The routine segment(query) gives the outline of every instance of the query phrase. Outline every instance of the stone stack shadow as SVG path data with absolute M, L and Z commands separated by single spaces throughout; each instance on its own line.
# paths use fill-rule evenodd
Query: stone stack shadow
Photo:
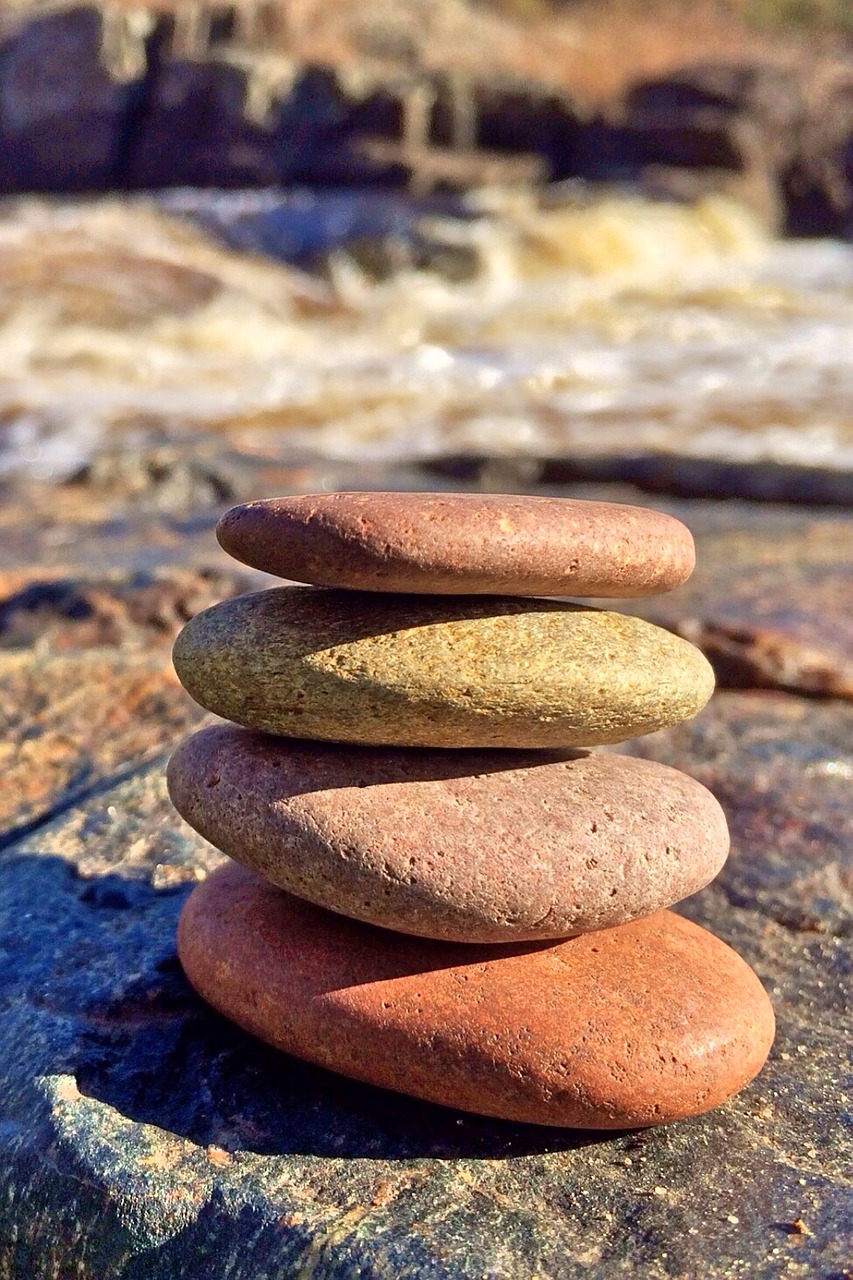
M 702 654 L 685 641 L 639 619 L 563 599 L 648 595 L 678 587 L 694 568 L 689 530 L 666 514 L 612 504 L 508 496 L 365 493 L 309 496 L 244 504 L 223 517 L 217 532 L 224 550 L 253 567 L 309 586 L 284 586 L 226 601 L 194 617 L 175 643 L 175 670 L 194 699 L 226 720 L 186 739 L 169 762 L 169 794 L 182 817 L 233 860 L 194 890 L 182 913 L 177 947 L 189 981 L 222 1014 L 273 1046 L 352 1078 L 483 1115 L 556 1126 L 612 1130 L 685 1118 L 722 1103 L 758 1073 L 773 1041 L 773 1011 L 756 975 L 728 946 L 668 908 L 713 880 L 729 853 L 726 819 L 712 794 L 686 774 L 653 762 L 591 749 L 661 729 L 699 713 L 713 690 L 713 674 Z

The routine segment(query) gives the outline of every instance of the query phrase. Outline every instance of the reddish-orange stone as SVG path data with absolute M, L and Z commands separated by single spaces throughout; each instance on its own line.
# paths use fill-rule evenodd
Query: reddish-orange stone
M 678 519 L 654 510 L 602 502 L 506 495 L 351 492 L 260 500 L 232 508 L 220 521 L 216 533 L 223 548 L 235 558 L 266 572 L 307 584 L 373 591 L 436 594 L 494 594 L 526 596 L 634 597 L 668 591 L 686 581 L 695 566 L 694 542 L 689 531 Z
M 198 992 L 224 1015 L 275 1047 L 353 1078 L 439 1103 L 491 1116 L 548 1125 L 604 1129 L 651 1125 L 698 1114 L 723 1102 L 755 1076 L 766 1059 L 774 1034 L 773 1010 L 757 976 L 735 952 L 708 932 L 670 912 L 554 944 L 476 947 L 415 939 L 342 918 L 289 895 L 231 864 L 192 891 L 181 916 L 177 945 L 186 974 Z

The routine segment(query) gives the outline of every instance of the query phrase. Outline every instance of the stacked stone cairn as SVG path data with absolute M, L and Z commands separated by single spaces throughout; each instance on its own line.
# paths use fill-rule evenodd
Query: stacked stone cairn
M 693 1115 L 722 1103 L 758 1073 L 773 1041 L 773 1012 L 757 976 L 727 944 L 667 908 L 712 881 L 729 852 L 722 808 L 700 783 L 658 762 L 587 749 L 653 732 L 698 714 L 713 690 L 712 669 L 696 647 L 644 620 L 558 598 L 643 596 L 675 588 L 693 571 L 694 553 L 690 531 L 666 514 L 614 504 L 510 496 L 340 493 L 254 502 L 233 509 L 219 522 L 218 537 L 226 552 L 260 570 L 310 586 L 284 586 L 228 600 L 192 618 L 175 643 L 175 669 L 192 697 L 229 722 L 200 730 L 181 745 L 169 764 L 169 790 L 180 815 L 234 861 L 195 888 L 182 913 L 177 947 L 190 983 L 221 1013 L 271 1045 L 347 1076 L 434 1102 L 508 1120 L 597 1129 L 645 1126 Z

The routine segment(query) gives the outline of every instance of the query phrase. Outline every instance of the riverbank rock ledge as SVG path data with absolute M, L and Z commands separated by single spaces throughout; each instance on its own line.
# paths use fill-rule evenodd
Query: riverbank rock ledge
M 285 736 L 368 744 L 447 747 L 565 748 L 616 742 L 674 724 L 698 714 L 712 693 L 715 677 L 705 657 L 691 644 L 643 620 L 566 603 L 489 597 L 384 596 L 370 593 L 292 587 L 254 593 L 213 606 L 191 619 L 176 641 L 173 661 L 182 684 L 203 707 L 238 724 Z
M 751 969 L 728 946 L 691 922 L 666 911 L 616 928 L 541 947 L 472 947 L 407 938 L 323 911 L 265 883 L 242 868 L 230 866 L 215 872 L 189 899 L 179 925 L 179 953 L 189 979 L 206 1000 L 239 1025 L 278 1048 L 355 1078 L 425 1099 L 497 1117 L 548 1125 L 609 1129 L 645 1126 L 693 1115 L 724 1101 L 759 1072 L 774 1037 L 772 1006 Z
M 228 725 L 216 725 L 192 735 L 174 753 L 168 771 L 169 793 L 176 808 L 195 830 L 246 867 L 301 898 L 353 918 L 401 932 L 454 941 L 484 943 L 561 938 L 647 916 L 698 891 L 717 875 L 729 851 L 728 829 L 720 805 L 706 788 L 681 772 L 653 762 L 601 753 L 554 758 L 540 752 L 406 750 L 285 741 Z
M 216 531 L 221 545 L 230 555 L 256 568 L 281 577 L 321 586 L 404 593 L 619 597 L 642 596 L 670 590 L 688 580 L 696 560 L 690 531 L 674 517 L 647 509 L 612 503 L 495 495 L 412 493 L 336 493 L 264 500 L 236 506 L 222 517 Z

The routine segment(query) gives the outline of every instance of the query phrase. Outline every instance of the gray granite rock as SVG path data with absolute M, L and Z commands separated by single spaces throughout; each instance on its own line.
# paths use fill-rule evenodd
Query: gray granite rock
M 768 1067 L 735 1101 L 704 1117 L 647 1132 L 610 1135 L 542 1130 L 459 1114 L 352 1083 L 276 1054 L 224 1022 L 191 994 L 174 957 L 174 927 L 189 883 L 217 861 L 208 846 L 177 823 L 168 805 L 159 759 L 7 846 L 0 859 L 0 1276 L 97 1280 L 218 1280 L 294 1276 L 456 1280 L 609 1277 L 843 1277 L 849 1256 L 849 1152 L 841 1129 L 844 1065 L 851 1034 L 846 1009 L 851 963 L 845 893 L 850 878 L 849 801 L 853 708 L 841 702 L 816 704 L 784 694 L 723 693 L 694 724 L 644 740 L 642 752 L 692 771 L 720 795 L 733 828 L 734 851 L 721 880 L 688 903 L 687 913 L 736 946 L 764 980 L 777 1010 L 778 1038 Z

